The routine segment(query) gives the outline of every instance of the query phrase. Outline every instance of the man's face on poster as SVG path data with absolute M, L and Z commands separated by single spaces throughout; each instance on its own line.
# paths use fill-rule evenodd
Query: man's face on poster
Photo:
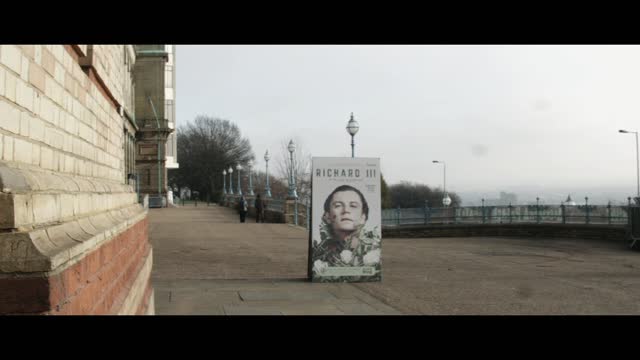
M 327 221 L 332 225 L 334 232 L 338 232 L 347 233 L 352 232 L 357 229 L 357 227 L 366 221 L 366 217 L 363 211 L 363 205 L 359 194 L 353 191 L 339 191 L 334 194 L 330 203 Z

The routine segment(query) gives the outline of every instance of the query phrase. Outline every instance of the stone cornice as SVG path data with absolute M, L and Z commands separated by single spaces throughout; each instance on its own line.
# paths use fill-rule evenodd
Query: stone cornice
M 8 273 L 59 272 L 81 260 L 85 254 L 95 249 L 140 221 L 146 218 L 148 211 L 138 204 L 135 204 L 127 207 L 77 219 L 60 224 L 25 232 L 0 233 L 0 273 Z
M 138 203 L 137 195 L 130 185 L 98 179 L 82 177 L 67 174 L 43 171 L 33 168 L 10 167 L 4 163 L 0 163 L 0 231 L 30 231 L 38 228 L 71 221 L 75 219 L 129 206 Z

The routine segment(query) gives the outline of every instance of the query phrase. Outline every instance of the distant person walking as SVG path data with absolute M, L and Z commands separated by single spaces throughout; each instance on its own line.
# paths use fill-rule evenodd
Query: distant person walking
M 241 197 L 238 204 L 238 209 L 240 216 L 240 222 L 244 224 L 246 217 L 248 210 L 248 204 L 244 196 L 241 196 Z
M 254 205 L 256 210 L 256 223 L 260 222 L 264 223 L 264 203 L 260 196 L 260 194 L 257 194 Z

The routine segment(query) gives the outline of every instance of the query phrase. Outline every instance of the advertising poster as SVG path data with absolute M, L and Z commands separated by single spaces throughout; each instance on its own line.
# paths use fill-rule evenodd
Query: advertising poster
M 309 263 L 309 276 L 312 282 L 358 282 L 381 281 L 381 223 L 380 160 L 376 158 L 337 158 L 315 157 L 312 160 L 312 202 Z

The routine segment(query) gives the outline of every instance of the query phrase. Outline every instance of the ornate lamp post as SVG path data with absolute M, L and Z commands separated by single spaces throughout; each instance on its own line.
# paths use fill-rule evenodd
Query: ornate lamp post
M 239 164 L 237 164 L 236 168 L 238 172 L 237 179 L 238 177 L 238 195 L 242 196 L 241 183 L 241 174 L 242 166 Z
M 446 208 L 447 207 L 451 204 L 452 200 L 451 199 L 446 191 L 446 163 L 442 161 L 434 160 L 431 162 L 435 163 L 439 163 L 444 165 L 444 170 L 443 189 L 443 204 Z
M 223 173 L 223 183 L 224 189 L 223 187 L 223 192 L 226 196 L 227 192 L 226 187 L 226 174 L 227 174 L 226 170 L 223 170 L 222 175 Z
M 254 196 L 255 195 L 253 190 L 252 181 L 252 171 L 253 161 L 251 160 L 250 159 L 248 163 L 249 181 L 249 194 L 250 196 Z
M 288 151 L 290 152 L 291 170 L 290 168 L 289 190 L 289 194 L 288 194 L 290 199 L 297 199 L 298 197 L 296 191 L 295 184 L 295 180 L 293 175 L 294 169 L 293 158 L 293 154 L 295 150 L 295 145 L 292 139 L 290 142 L 288 145 Z
M 265 196 L 268 198 L 272 197 L 271 196 L 270 188 L 269 183 L 268 163 L 270 157 L 268 150 L 265 153 L 264 157 L 266 164 L 266 181 Z
M 354 141 L 354 137 L 358 131 L 359 130 L 359 126 L 358 122 L 354 119 L 353 113 L 351 113 L 351 116 L 346 128 L 347 132 L 351 135 L 352 159 L 355 155 L 354 154 L 354 145 L 355 147 Z
M 229 174 L 230 178 L 230 187 L 229 194 L 231 195 L 235 194 L 233 193 L 232 184 L 232 178 L 233 168 L 230 166 L 228 170 L 227 170 Z

